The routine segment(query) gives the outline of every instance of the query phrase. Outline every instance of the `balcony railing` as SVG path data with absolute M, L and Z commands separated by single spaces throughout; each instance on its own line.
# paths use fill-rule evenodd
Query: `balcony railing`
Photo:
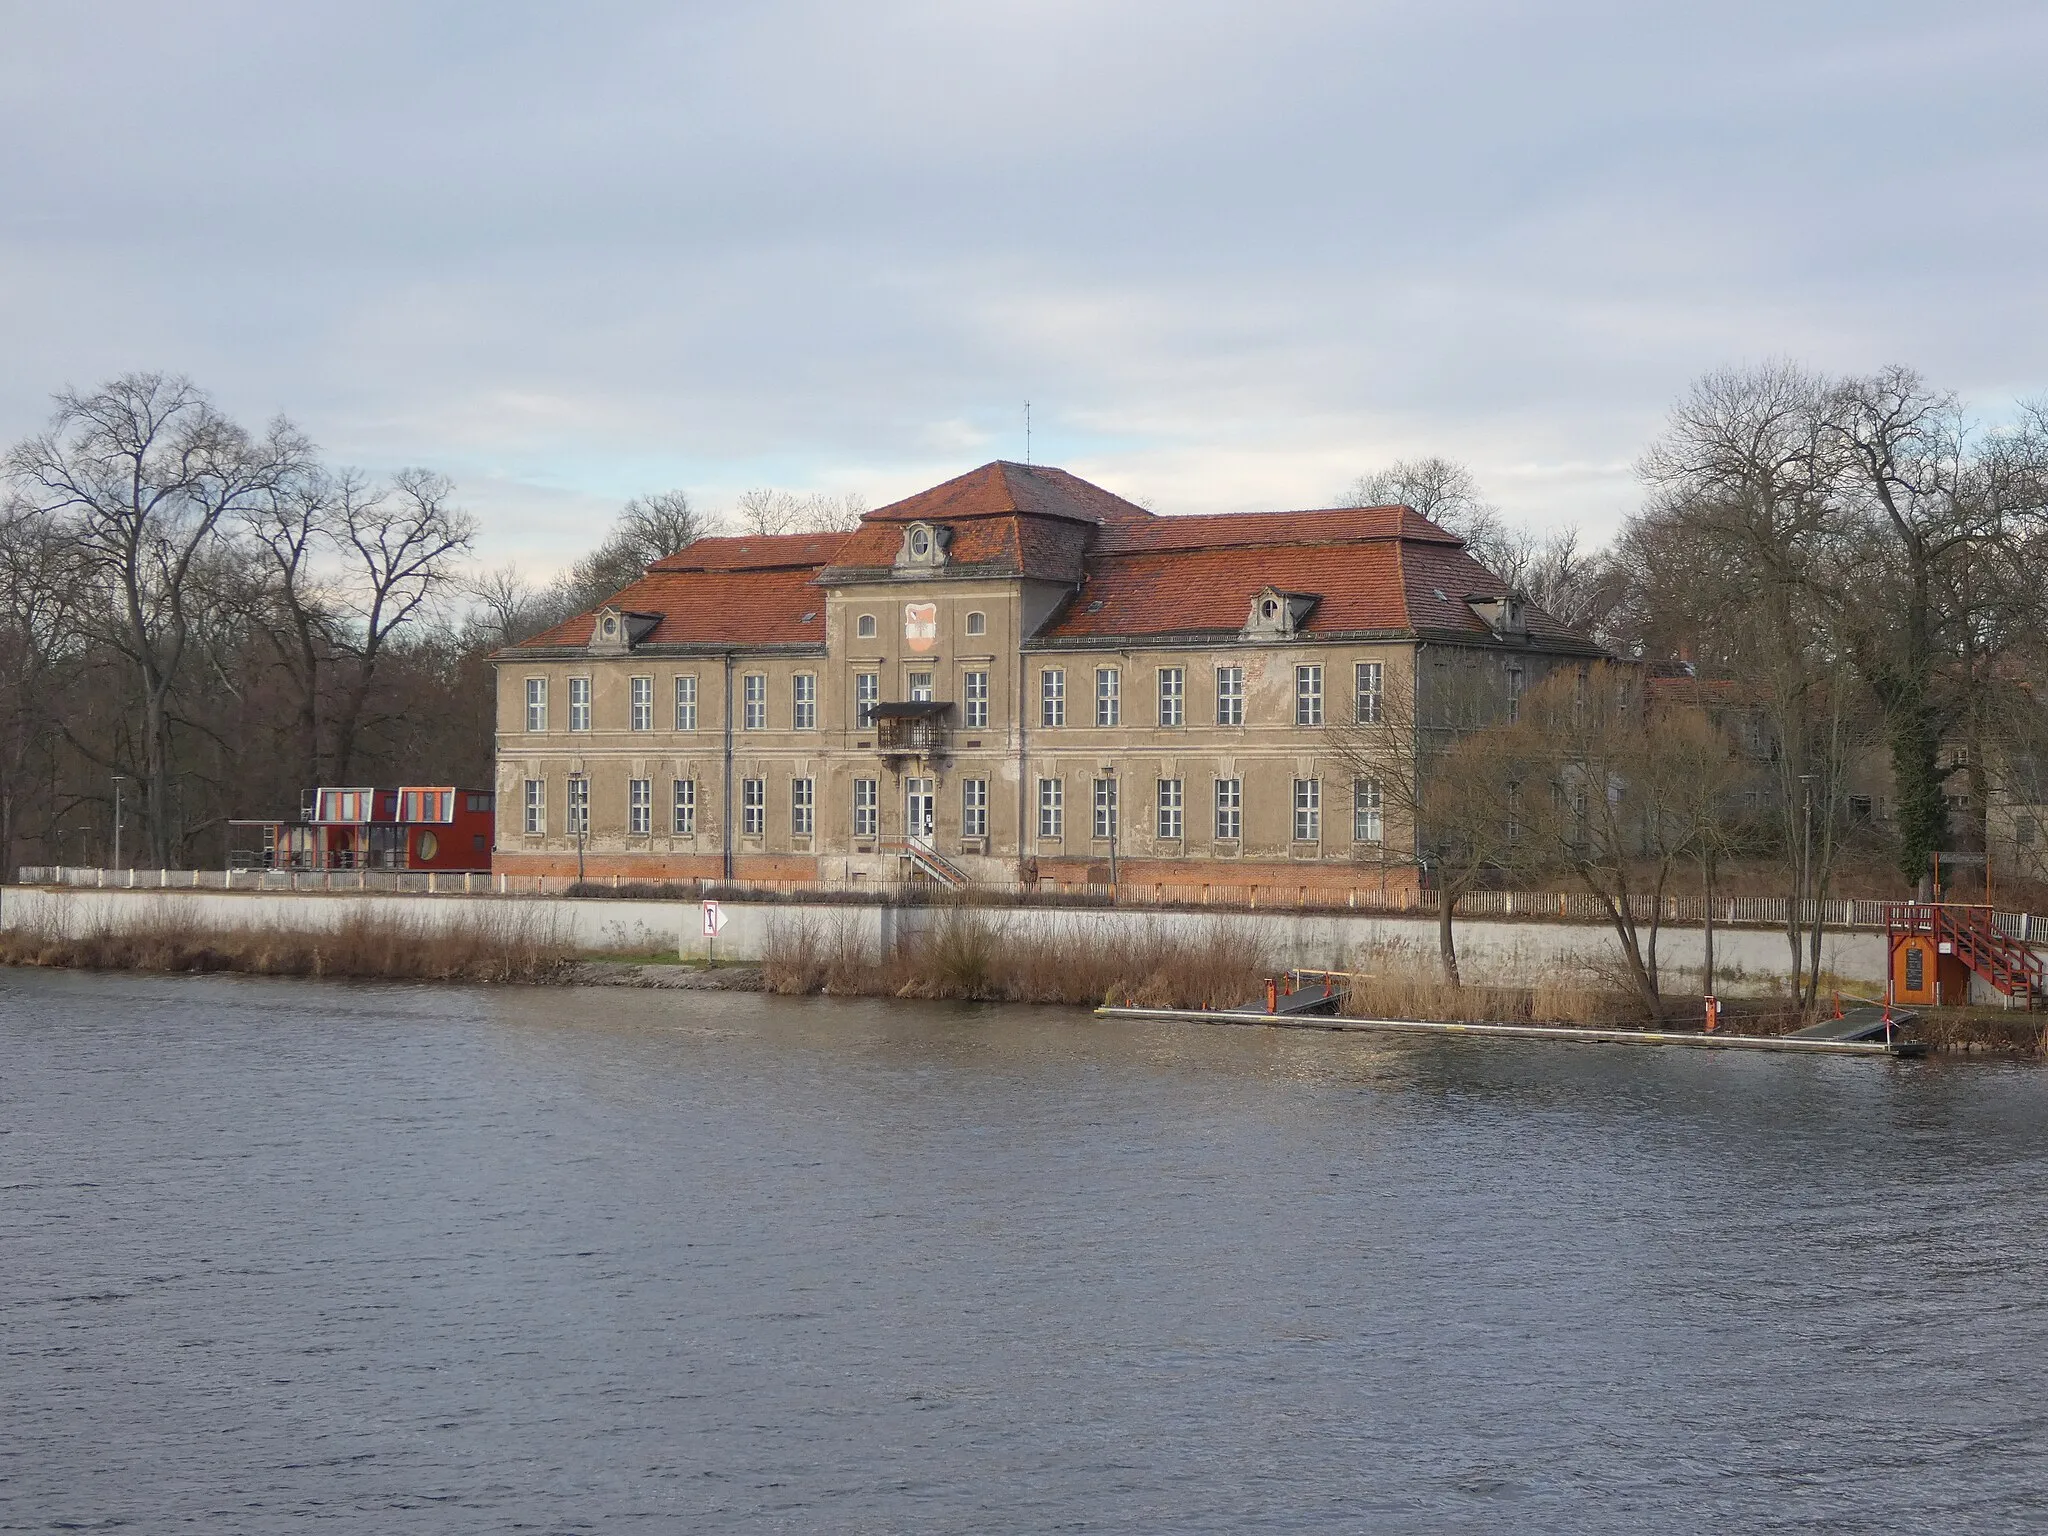
M 877 736 L 877 749 L 884 754 L 929 758 L 945 755 L 951 729 L 947 717 L 954 707 L 950 702 L 914 700 L 879 705 L 874 709 L 873 721 Z

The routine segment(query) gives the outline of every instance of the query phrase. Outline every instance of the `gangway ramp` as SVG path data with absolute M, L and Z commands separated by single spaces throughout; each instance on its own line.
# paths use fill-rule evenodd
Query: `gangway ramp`
M 1787 1034 L 1783 1038 L 1791 1040 L 1850 1042 L 1887 1038 L 1904 1027 L 1916 1015 L 1902 1011 L 1888 1011 L 1882 1004 L 1866 1003 L 1848 1009 L 1835 1016 Z

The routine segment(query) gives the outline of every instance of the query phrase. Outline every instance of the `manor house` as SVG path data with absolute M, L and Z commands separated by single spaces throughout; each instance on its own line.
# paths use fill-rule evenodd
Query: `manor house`
M 1484 678 L 1507 708 L 1550 667 L 1599 656 L 1599 646 L 1543 614 L 1467 554 L 1461 540 L 1406 506 L 1162 517 L 1060 469 L 996 462 L 867 515 L 847 534 L 706 538 L 659 562 L 603 606 L 498 654 L 496 870 L 609 878 L 1035 883 L 1150 882 L 1337 886 L 1415 881 L 1414 834 L 1386 785 L 1356 769 L 1360 731 L 1416 729 L 1450 699 L 1448 679 Z

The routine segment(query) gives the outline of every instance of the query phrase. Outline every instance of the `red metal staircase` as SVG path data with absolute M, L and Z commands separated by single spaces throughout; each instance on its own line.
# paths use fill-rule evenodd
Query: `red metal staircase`
M 2048 964 L 2033 948 L 2005 934 L 1997 927 L 1995 910 L 1988 906 L 1904 903 L 1886 905 L 1885 922 L 1889 934 L 1919 934 L 1933 938 L 1944 953 L 1952 954 L 2003 995 L 2021 1000 L 2030 1010 L 2048 998 Z

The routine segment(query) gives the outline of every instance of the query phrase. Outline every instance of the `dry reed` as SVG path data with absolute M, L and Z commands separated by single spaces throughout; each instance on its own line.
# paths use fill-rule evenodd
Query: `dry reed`
M 1343 1011 L 1351 1016 L 1415 1020 L 1601 1026 L 1640 1026 L 1641 1005 L 1629 994 L 1601 985 L 1599 979 L 1573 967 L 1547 969 L 1533 986 L 1449 983 L 1435 958 L 1398 943 L 1377 946 L 1362 958 Z
M 328 927 L 213 927 L 161 911 L 120 929 L 104 923 L 74 935 L 47 924 L 0 930 L 0 964 L 106 970 L 166 972 L 235 972 L 264 975 L 465 982 L 537 982 L 554 978 L 570 959 L 570 949 L 530 911 L 463 914 L 445 927 L 413 916 L 351 911 Z
M 832 927 L 808 915 L 770 926 L 763 967 L 768 990 L 789 994 L 826 993 L 1094 1005 L 1107 1002 L 1160 1007 L 1232 1006 L 1256 995 L 1265 974 L 1263 933 L 1236 925 L 1111 927 L 1079 918 L 1047 932 L 1027 930 L 988 913 L 955 907 L 940 910 L 929 924 L 903 937 L 892 953 L 881 957 L 866 950 L 852 921 Z

